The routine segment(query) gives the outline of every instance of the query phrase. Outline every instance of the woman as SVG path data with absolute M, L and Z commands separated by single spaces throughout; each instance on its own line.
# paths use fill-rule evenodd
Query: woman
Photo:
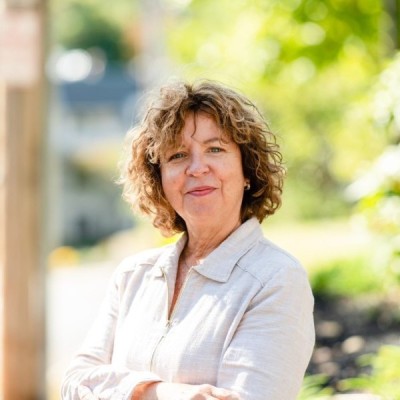
M 281 155 L 272 134 L 255 106 L 243 96 L 219 84 L 207 81 L 194 84 L 176 83 L 163 87 L 149 106 L 143 120 L 132 132 L 128 159 L 123 177 L 125 199 L 153 218 L 153 224 L 165 234 L 184 233 L 176 243 L 163 248 L 146 251 L 123 261 L 115 273 L 106 300 L 81 352 L 76 356 L 64 380 L 62 394 L 64 400 L 90 399 L 157 400 L 219 399 L 226 400 L 294 400 L 298 392 L 314 345 L 313 299 L 305 271 L 296 259 L 263 237 L 260 223 L 267 216 L 273 214 L 280 204 L 284 170 L 281 163 Z

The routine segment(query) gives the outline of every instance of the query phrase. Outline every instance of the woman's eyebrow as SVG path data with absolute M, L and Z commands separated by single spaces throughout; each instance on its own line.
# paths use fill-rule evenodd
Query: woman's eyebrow
M 224 142 L 221 137 L 214 137 L 207 139 L 203 141 L 203 144 L 208 144 L 212 143 L 217 142 L 219 143 Z

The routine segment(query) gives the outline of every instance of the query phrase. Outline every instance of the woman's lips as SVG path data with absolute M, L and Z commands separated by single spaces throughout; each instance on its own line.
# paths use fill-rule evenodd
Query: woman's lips
M 200 186 L 202 187 L 198 187 L 188 190 L 187 194 L 200 197 L 201 196 L 205 196 L 213 192 L 215 189 L 214 187 L 204 186 Z

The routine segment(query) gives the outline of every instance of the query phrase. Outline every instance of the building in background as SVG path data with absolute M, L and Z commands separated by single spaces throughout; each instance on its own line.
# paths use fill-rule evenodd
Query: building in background
M 127 206 L 121 201 L 121 188 L 114 183 L 118 175 L 117 165 L 123 146 L 123 139 L 134 119 L 136 103 L 139 91 L 137 81 L 129 65 L 115 64 L 108 65 L 99 55 L 82 50 L 73 50 L 50 57 L 48 69 L 53 84 L 50 93 L 48 160 L 49 191 L 48 206 L 50 246 L 69 245 L 78 246 L 92 244 L 119 230 L 131 227 L 133 220 Z

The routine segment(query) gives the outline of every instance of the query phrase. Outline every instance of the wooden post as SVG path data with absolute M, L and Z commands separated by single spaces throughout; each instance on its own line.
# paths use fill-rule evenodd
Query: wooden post
M 42 260 L 41 219 L 42 156 L 43 120 L 43 85 L 44 33 L 43 29 L 44 3 L 38 0 L 0 0 L 0 333 L 0 400 L 35 400 L 44 399 L 45 387 L 44 286 L 44 269 Z

